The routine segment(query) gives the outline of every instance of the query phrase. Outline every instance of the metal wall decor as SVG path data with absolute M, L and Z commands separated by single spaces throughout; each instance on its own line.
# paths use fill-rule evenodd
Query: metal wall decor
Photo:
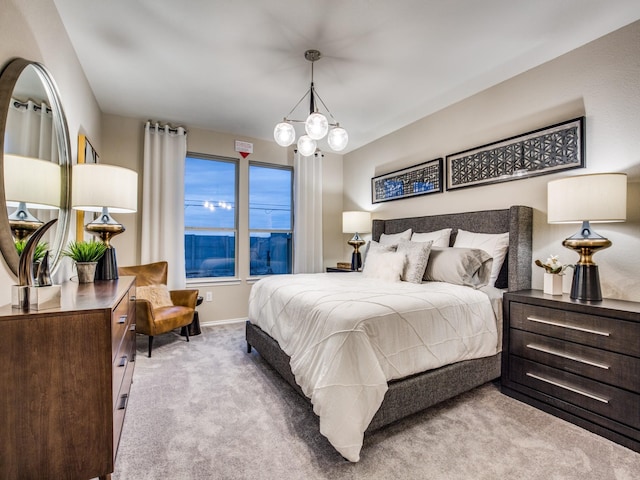
M 432 193 L 438 193 L 443 191 L 443 159 L 439 158 L 424 163 L 371 178 L 372 203 L 376 203 Z
M 503 140 L 446 156 L 447 172 L 447 190 L 476 186 L 484 184 L 502 182 L 552 173 L 562 170 L 585 167 L 584 116 Z

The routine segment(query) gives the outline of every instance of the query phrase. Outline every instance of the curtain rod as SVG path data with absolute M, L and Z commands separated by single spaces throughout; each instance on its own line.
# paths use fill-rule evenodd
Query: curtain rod
M 167 127 L 168 127 L 168 131 L 171 133 L 178 133 L 178 128 L 183 128 L 185 134 L 187 134 L 187 129 L 183 127 L 173 127 L 169 124 L 162 124 L 161 122 L 157 122 L 150 120 L 148 120 L 142 128 L 146 128 L 146 123 L 149 123 L 153 126 L 158 126 L 158 127 L 163 129 Z
M 13 106 L 18 109 L 23 108 L 28 109 L 29 103 L 27 102 L 23 102 L 14 99 L 13 102 Z M 34 111 L 38 111 L 43 109 L 42 108 L 38 103 L 31 101 L 33 105 Z M 47 105 L 46 109 L 46 113 L 51 113 L 52 109 Z

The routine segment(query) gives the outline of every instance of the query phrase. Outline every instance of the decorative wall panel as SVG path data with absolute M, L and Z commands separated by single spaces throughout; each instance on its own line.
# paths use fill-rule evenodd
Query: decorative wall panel
M 443 159 L 439 158 L 418 165 L 388 173 L 380 176 L 373 177 L 371 181 L 372 203 L 376 203 L 432 193 L 443 192 Z

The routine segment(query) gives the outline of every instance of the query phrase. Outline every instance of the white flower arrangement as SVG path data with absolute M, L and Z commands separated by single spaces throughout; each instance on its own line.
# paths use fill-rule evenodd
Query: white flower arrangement
M 571 264 L 561 264 L 558 259 L 558 255 L 550 255 L 545 264 L 539 260 L 535 260 L 535 264 L 540 267 L 545 269 L 546 273 L 554 274 L 558 274 L 560 275 L 564 274 L 565 269 L 569 267 L 573 268 L 575 266 Z

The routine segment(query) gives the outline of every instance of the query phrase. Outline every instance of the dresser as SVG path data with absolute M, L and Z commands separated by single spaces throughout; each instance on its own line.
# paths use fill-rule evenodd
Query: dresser
M 113 470 L 128 399 L 135 361 L 135 277 L 122 277 L 118 280 L 81 284 L 70 282 L 62 284 L 61 308 L 24 313 L 9 306 L 0 307 L 0 479 L 89 479 L 97 477 L 108 479 Z
M 503 393 L 557 416 L 634 450 L 640 452 L 640 303 L 605 299 L 601 302 L 583 303 L 571 300 L 568 295 L 551 296 L 535 290 L 508 293 L 504 294 L 504 324 L 501 387 Z

